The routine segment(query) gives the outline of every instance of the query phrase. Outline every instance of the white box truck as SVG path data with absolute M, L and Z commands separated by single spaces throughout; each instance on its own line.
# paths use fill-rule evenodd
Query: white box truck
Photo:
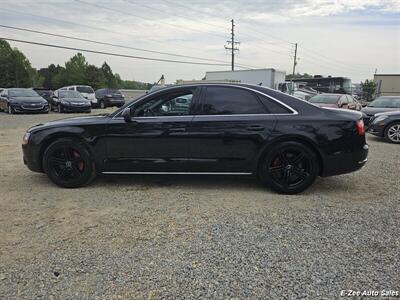
M 278 84 L 285 82 L 286 72 L 270 68 L 264 69 L 241 70 L 233 71 L 214 71 L 206 72 L 206 81 L 216 81 L 231 82 L 251 84 L 259 85 L 267 87 L 274 89 L 278 89 Z

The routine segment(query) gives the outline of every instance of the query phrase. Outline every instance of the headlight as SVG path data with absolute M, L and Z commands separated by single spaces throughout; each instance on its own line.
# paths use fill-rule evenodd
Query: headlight
M 69 102 L 65 101 L 66 100 L 61 100 L 61 104 L 65 105 L 69 105 Z
M 25 145 L 29 143 L 29 139 L 31 134 L 28 132 L 26 132 L 23 137 L 22 144 Z
M 380 122 L 388 118 L 388 116 L 386 115 L 380 115 L 382 116 L 378 116 L 374 121 L 374 123 Z

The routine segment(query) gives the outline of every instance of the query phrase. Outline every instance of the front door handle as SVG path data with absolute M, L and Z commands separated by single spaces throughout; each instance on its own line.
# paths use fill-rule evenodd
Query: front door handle
M 247 130 L 250 131 L 262 131 L 266 128 L 265 127 L 258 125 L 251 125 L 247 127 Z
M 175 133 L 186 132 L 186 128 L 172 128 L 167 131 L 170 133 Z

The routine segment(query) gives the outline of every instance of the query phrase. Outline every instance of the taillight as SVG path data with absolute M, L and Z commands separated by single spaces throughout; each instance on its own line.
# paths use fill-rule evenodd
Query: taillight
M 357 124 L 357 128 L 358 134 L 362 136 L 363 135 L 365 135 L 365 126 L 363 120 L 359 120 L 358 122 L 357 120 L 356 126 Z

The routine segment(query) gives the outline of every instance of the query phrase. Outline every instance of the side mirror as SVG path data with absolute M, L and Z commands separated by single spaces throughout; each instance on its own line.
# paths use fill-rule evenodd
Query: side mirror
M 122 113 L 123 119 L 124 117 L 125 122 L 130 123 L 132 122 L 131 115 L 131 108 L 128 107 L 124 109 Z

